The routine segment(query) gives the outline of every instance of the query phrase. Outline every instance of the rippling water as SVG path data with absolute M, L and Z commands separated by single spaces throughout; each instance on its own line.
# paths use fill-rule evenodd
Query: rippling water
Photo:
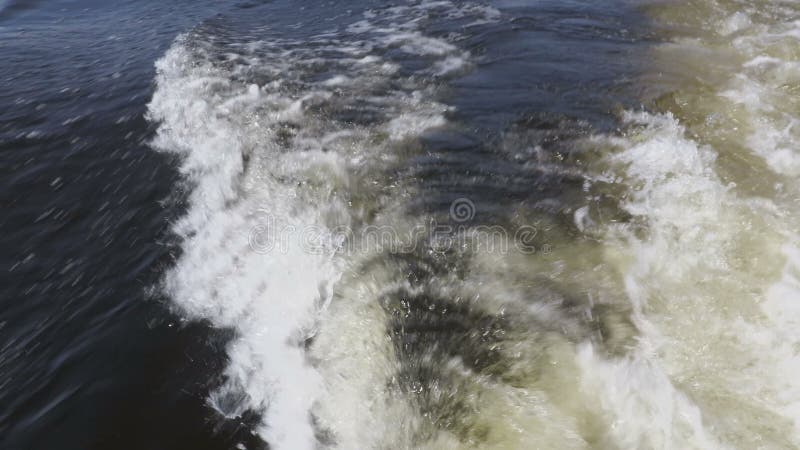
M 3 293 L 0 302 L 0 444 L 5 448 L 710 448 L 792 448 L 800 445 L 800 307 L 800 241 L 798 231 L 800 8 L 793 2 L 707 0 L 648 2 L 622 0 L 454 2 L 102 2 L 0 2 L 0 184 Z

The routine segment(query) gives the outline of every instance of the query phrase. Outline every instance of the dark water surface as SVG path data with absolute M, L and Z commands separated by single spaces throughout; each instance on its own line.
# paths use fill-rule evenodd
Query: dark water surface
M 239 443 L 251 449 L 264 445 L 252 432 L 257 414 L 226 420 L 208 406 L 207 397 L 222 381 L 230 332 L 182 318 L 155 285 L 181 252 L 168 228 L 184 211 L 185 185 L 179 181 L 176 157 L 150 149 L 157 123 L 146 120 L 147 105 L 154 93 L 155 64 L 181 32 L 212 45 L 239 44 L 274 38 L 297 40 L 356 22 L 365 10 L 385 8 L 382 2 L 72 1 L 10 1 L 0 3 L 0 296 L 0 447 L 10 449 L 105 449 L 232 448 Z M 648 41 L 645 20 L 624 1 L 497 1 L 492 4 L 502 15 L 494 22 L 467 27 L 464 19 L 433 18 L 421 25 L 426 35 L 443 38 L 458 32 L 454 45 L 472 55 L 472 67 L 441 79 L 437 101 L 450 107 L 447 117 L 461 131 L 428 134 L 422 141 L 426 150 L 408 165 L 423 195 L 415 202 L 420 212 L 448 204 L 454 195 L 467 195 L 489 212 L 503 204 L 544 196 L 562 196 L 566 202 L 580 191 L 580 181 L 560 178 L 542 181 L 542 174 L 519 169 L 513 157 L 499 157 L 494 148 L 509 130 L 523 130 L 528 142 L 556 142 L 560 137 L 614 130 L 616 109 L 636 105 L 637 91 L 631 80 Z M 427 64 L 425 56 L 387 54 L 410 73 Z

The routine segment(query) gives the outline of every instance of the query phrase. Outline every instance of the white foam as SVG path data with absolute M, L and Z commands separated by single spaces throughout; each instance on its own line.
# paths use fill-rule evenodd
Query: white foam
M 441 76 L 450 75 L 464 70 L 467 65 L 468 59 L 468 55 L 449 55 L 444 60 L 436 63 L 433 68 L 434 74 Z
M 642 352 L 635 352 L 630 356 L 616 360 L 607 360 L 598 356 L 591 344 L 583 344 L 578 348 L 577 361 L 583 373 L 581 388 L 589 395 L 597 395 L 600 400 L 600 407 L 611 420 L 607 437 L 620 448 L 688 448 L 707 449 L 724 447 L 705 429 L 700 409 L 684 394 L 674 386 L 660 365 L 653 357 Z
M 794 381 L 800 373 L 792 324 L 798 320 L 789 306 L 797 294 L 792 252 L 781 283 L 771 287 L 768 275 L 776 263 L 777 248 L 793 225 L 786 224 L 782 209 L 769 199 L 740 198 L 716 175 L 716 150 L 687 138 L 685 129 L 669 114 L 626 113 L 625 118 L 634 131 L 624 139 L 612 140 L 623 149 L 608 158 L 623 168 L 630 191 L 624 206 L 633 216 L 642 219 L 646 229 L 635 232 L 626 227 L 611 227 L 609 246 L 625 247 L 631 262 L 623 266 L 625 291 L 633 308 L 633 318 L 640 333 L 636 348 L 626 357 L 607 361 L 597 357 L 594 350 L 584 349 L 578 357 L 590 390 L 598 390 L 608 414 L 616 418 L 615 439 L 627 448 L 648 447 L 713 448 L 746 445 L 756 439 L 781 445 L 785 442 L 798 442 L 797 425 L 800 385 Z M 775 413 L 795 423 L 791 437 L 776 422 L 767 428 L 761 422 Z M 718 397 L 737 405 L 736 410 L 718 406 Z M 764 258 L 755 266 L 748 258 Z M 756 313 L 761 307 L 766 316 Z
M 623 119 L 635 130 L 635 138 L 616 141 L 624 150 L 609 157 L 614 164 L 621 165 L 632 188 L 624 207 L 634 216 L 646 218 L 649 234 L 646 240 L 636 239 L 626 227 L 611 233 L 621 232 L 623 241 L 630 249 L 634 263 L 624 269 L 624 285 L 633 309 L 632 317 L 640 333 L 637 345 L 627 356 L 609 360 L 598 355 L 591 344 L 583 344 L 576 355 L 577 362 L 582 371 L 583 388 L 588 393 L 596 393 L 606 414 L 610 417 L 609 439 L 622 448 L 721 448 L 721 443 L 707 429 L 701 409 L 672 382 L 664 360 L 658 356 L 679 345 L 661 325 L 659 316 L 652 317 L 655 297 L 669 296 L 675 285 L 679 284 L 700 267 L 720 271 L 725 265 L 718 252 L 728 238 L 725 234 L 717 234 L 714 227 L 724 216 L 727 191 L 713 172 L 715 153 L 683 137 L 685 131 L 670 114 L 660 116 L 628 112 Z
M 716 253 L 717 249 L 728 236 L 724 234 L 707 232 L 725 215 L 727 189 L 717 178 L 713 168 L 716 155 L 710 148 L 704 147 L 684 137 L 684 130 L 671 115 L 655 116 L 642 113 L 627 113 L 625 120 L 630 123 L 646 124 L 642 139 L 613 157 L 616 161 L 626 165 L 627 176 L 638 185 L 625 207 L 630 213 L 647 218 L 653 234 L 647 247 L 641 249 L 643 261 L 639 265 L 649 270 L 655 269 L 676 278 L 682 277 L 685 272 L 701 261 L 719 267 L 725 266 Z M 692 207 L 691 214 L 687 213 L 687 205 Z M 684 264 L 675 264 L 678 257 Z
M 425 36 L 418 32 L 397 32 L 387 35 L 384 39 L 384 43 L 390 46 L 399 46 L 400 49 L 408 53 L 423 55 L 434 55 L 441 56 L 455 51 L 456 47 L 446 41 L 439 39 Z
M 794 177 L 800 174 L 800 152 L 795 144 L 800 138 L 797 113 L 790 99 L 792 95 L 786 88 L 800 83 L 800 63 L 790 56 L 797 42 L 790 40 L 800 36 L 800 27 L 797 20 L 781 20 L 782 17 L 795 17 L 796 13 L 787 4 L 788 12 L 777 6 L 771 11 L 773 22 L 753 24 L 750 16 L 743 12 L 736 12 L 731 18 L 739 18 L 734 22 L 748 24 L 737 29 L 737 37 L 731 40 L 730 47 L 746 61 L 741 66 L 742 70 L 732 76 L 719 94 L 735 104 L 743 105 L 747 110 L 744 124 L 751 130 L 747 139 L 748 147 L 764 159 L 775 173 Z
M 759 55 L 745 63 L 742 67 L 749 68 L 763 66 L 775 65 L 779 65 L 784 62 L 778 58 L 766 56 L 767 55 Z
M 351 226 L 361 211 L 350 209 L 348 192 L 365 190 L 357 173 L 380 172 L 397 159 L 393 145 L 445 124 L 445 107 L 432 100 L 434 92 L 423 80 L 405 80 L 401 88 L 389 90 L 387 80 L 397 73 L 397 64 L 370 53 L 374 45 L 397 46 L 432 57 L 426 71 L 459 52 L 444 39 L 426 37 L 415 26 L 424 9 L 416 9 L 407 21 L 396 24 L 397 14 L 409 13 L 401 8 L 383 14 L 367 15 L 365 21 L 351 28 L 351 33 L 391 31 L 395 39 L 368 43 L 354 38 L 346 42 L 328 34 L 301 41 L 260 41 L 226 46 L 226 65 L 216 65 L 212 40 L 205 43 L 200 35 L 181 36 L 157 63 L 157 87 L 149 107 L 149 119 L 160 124 L 153 147 L 181 156 L 180 170 L 189 189 L 187 214 L 176 223 L 173 230 L 182 240 L 183 253 L 164 279 L 164 290 L 188 317 L 207 319 L 215 326 L 234 329 L 236 335 L 229 347 L 225 383 L 209 398 L 209 404 L 226 417 L 236 417 L 251 409 L 264 414 L 258 433 L 275 449 L 315 448 L 318 444 L 311 418 L 313 413 L 341 442 L 358 442 L 354 437 L 375 436 L 374 431 L 394 428 L 392 415 L 379 427 L 357 415 L 341 415 L 337 408 L 343 399 L 319 373 L 358 372 L 364 382 L 354 382 L 347 392 L 354 402 L 369 397 L 371 389 L 385 383 L 386 371 L 363 360 L 350 360 L 345 367 L 330 361 L 335 370 L 310 365 L 304 346 L 305 339 L 318 332 L 319 319 L 330 302 L 344 262 L 331 246 L 311 251 L 300 230 L 313 228 L 323 235 L 336 227 Z M 316 112 L 319 107 L 348 110 L 350 101 L 383 114 L 369 127 L 331 120 Z M 333 77 L 309 83 L 304 73 L 320 63 L 330 66 Z M 326 328 L 319 340 L 334 346 L 347 340 L 337 330 Z M 348 318 L 358 305 L 344 304 L 333 309 Z M 412 422 L 416 417 L 401 402 L 396 405 Z M 253 70 L 261 74 L 259 85 L 246 81 Z M 333 52 L 343 56 L 327 60 L 317 55 Z M 386 359 L 392 352 L 381 347 Z
M 326 86 L 338 86 L 347 84 L 351 82 L 351 80 L 349 77 L 342 75 L 337 75 L 327 80 L 323 83 Z
M 748 14 L 741 11 L 738 11 L 731 15 L 725 20 L 722 23 L 719 29 L 721 34 L 725 37 L 738 32 L 751 26 L 752 24 L 750 17 Z
M 177 223 L 175 230 L 183 239 L 183 254 L 165 280 L 166 291 L 178 305 L 192 317 L 206 318 L 217 326 L 234 328 L 238 335 L 229 347 L 230 364 L 226 370 L 227 382 L 209 401 L 226 416 L 238 416 L 248 408 L 266 412 L 263 436 L 279 448 L 311 448 L 316 439 L 308 418 L 309 411 L 320 390 L 320 382 L 316 373 L 305 361 L 301 345 L 304 336 L 313 325 L 316 310 L 337 274 L 333 255 L 305 253 L 300 242 L 290 241 L 284 252 L 259 253 L 253 250 L 250 239 L 252 231 L 265 222 L 268 212 L 269 225 L 277 228 L 298 227 L 319 221 L 322 211 L 305 208 L 294 199 L 298 195 L 290 189 L 264 178 L 264 173 L 244 166 L 243 157 L 266 158 L 274 156 L 269 141 L 262 141 L 257 133 L 248 133 L 247 117 L 261 106 L 262 97 L 258 88 L 252 85 L 235 85 L 209 64 L 198 63 L 179 41 L 158 63 L 158 88 L 150 105 L 151 118 L 162 123 L 154 144 L 163 150 L 177 152 L 183 156 L 181 170 L 193 186 L 187 215 Z M 273 116 L 283 120 L 287 113 L 299 120 L 294 101 L 283 98 Z M 247 393 L 245 400 L 232 402 L 242 391 Z
M 440 58 L 433 66 L 430 72 L 438 76 L 447 76 L 460 73 L 467 67 L 470 56 L 468 52 L 461 51 L 446 38 L 429 36 L 417 29 L 418 22 L 432 14 L 442 14 L 448 18 L 457 20 L 466 18 L 474 20 L 465 27 L 498 21 L 502 15 L 499 11 L 491 7 L 466 3 L 457 5 L 449 1 L 425 1 L 415 5 L 394 7 L 379 11 L 370 11 L 364 15 L 365 19 L 351 24 L 348 28 L 349 32 L 362 34 L 369 33 L 375 34 L 379 42 L 390 48 L 398 48 L 403 52 L 415 55 Z
M 400 140 L 410 136 L 418 136 L 422 131 L 443 126 L 446 122 L 442 115 L 437 113 L 431 114 L 405 113 L 391 120 L 387 126 L 390 137 L 395 140 Z
M 794 427 L 793 441 L 800 442 L 800 383 L 797 378 L 800 373 L 800 249 L 798 236 L 789 239 L 793 244 L 784 245 L 783 250 L 786 260 L 781 279 L 768 288 L 761 308 L 769 321 L 767 330 L 755 330 L 754 336 L 762 336 L 764 347 L 771 349 L 770 355 L 775 359 L 769 361 L 776 371 L 771 374 L 773 387 L 777 392 L 777 403 L 781 413 L 792 420 Z

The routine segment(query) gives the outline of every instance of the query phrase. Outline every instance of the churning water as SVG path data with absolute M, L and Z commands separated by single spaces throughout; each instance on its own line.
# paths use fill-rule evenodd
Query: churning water
M 112 101 L 134 149 L 102 157 L 111 168 L 92 177 L 121 209 L 109 217 L 102 207 L 84 214 L 118 239 L 137 225 L 125 208 L 163 224 L 143 226 L 141 241 L 163 243 L 141 256 L 131 241 L 104 259 L 102 247 L 81 257 L 38 259 L 34 239 L 10 245 L 9 272 L 27 274 L 8 288 L 9 297 L 62 298 L 49 290 L 74 266 L 72 286 L 97 283 L 91 264 L 115 266 L 138 254 L 128 291 L 147 292 L 155 311 L 108 315 L 109 305 L 81 320 L 147 322 L 154 331 L 173 326 L 152 316 L 175 317 L 183 328 L 201 322 L 195 338 L 218 350 L 191 353 L 206 363 L 189 367 L 202 413 L 184 416 L 169 395 L 142 404 L 179 412 L 162 426 L 193 429 L 195 421 L 217 423 L 202 442 L 210 448 L 458 448 L 797 448 L 800 443 L 800 149 L 800 7 L 792 1 L 718 0 L 639 2 L 621 0 L 456 2 L 427 0 L 407 2 L 258 2 L 173 7 L 168 31 L 149 38 L 160 50 L 137 50 L 130 77 L 114 72 L 97 80 L 131 79 L 116 98 L 97 98 L 101 82 L 59 91 L 62 97 L 92 91 L 50 114 L 64 117 L 54 124 L 36 115 L 47 102 L 17 85 L 38 66 L 0 70 L 12 93 L 0 99 L 16 107 L 0 114 L 9 204 L 17 209 L 30 178 L 57 185 L 78 167 L 30 167 L 39 147 L 94 138 L 81 157 L 90 162 L 119 144 L 84 122 L 88 113 Z M 24 395 L 0 419 L 10 445 L 35 449 L 37 421 L 58 432 L 67 426 L 51 415 L 91 403 L 92 380 L 47 395 L 61 399 L 39 407 Z M 0 330 L 9 343 L 0 349 L 0 399 L 28 389 L 19 379 L 27 370 L 25 330 L 44 327 L 37 346 L 76 331 L 48 325 L 47 317 L 61 317 L 40 305 L 37 317 Z M 163 186 L 130 205 L 127 192 L 112 188 L 118 176 L 155 179 L 154 167 L 176 168 L 153 183 Z M 87 423 L 71 421 L 68 448 L 130 447 L 100 432 L 75 432 Z M 125 4 L 110 14 L 160 24 L 165 10 Z M 6 23 L 26 25 L 37 5 L 11 2 L 0 13 Z M 189 445 L 180 436 L 162 430 L 140 444 L 157 448 Z M 50 224 L 66 213 L 57 206 L 41 207 L 30 222 Z M 186 373 L 168 366 L 148 376 L 179 381 Z M 21 47 L 56 39 L 19 35 L 7 41 Z M 158 339 L 139 352 L 169 358 Z M 129 44 L 139 39 L 136 27 L 112 36 Z M 82 360 L 102 365 L 108 356 L 79 353 Z M 106 56 L 129 50 L 117 43 L 100 51 Z M 39 57 L 2 48 L 21 62 Z M 29 226 L 21 214 L 5 226 Z M 81 369 L 51 368 L 78 376 Z M 36 392 L 49 392 L 45 376 Z M 0 21 L 0 34 L 15 33 Z M 118 331 L 120 343 L 133 332 Z

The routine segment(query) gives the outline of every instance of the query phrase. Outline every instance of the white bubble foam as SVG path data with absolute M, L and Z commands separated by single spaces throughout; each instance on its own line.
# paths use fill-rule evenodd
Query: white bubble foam
M 578 358 L 590 389 L 599 391 L 609 415 L 616 417 L 619 428 L 611 428 L 624 448 L 651 447 L 709 448 L 736 447 L 762 439 L 780 446 L 786 440 L 798 443 L 796 431 L 790 436 L 775 423 L 766 427 L 762 421 L 775 414 L 790 419 L 796 429 L 799 393 L 795 381 L 800 366 L 782 325 L 757 312 L 770 304 L 774 314 L 781 302 L 793 297 L 793 279 L 785 274 L 779 288 L 773 286 L 768 274 L 774 270 L 779 247 L 789 227 L 779 207 L 769 199 L 742 198 L 716 174 L 716 150 L 686 137 L 686 130 L 669 114 L 626 113 L 625 118 L 632 130 L 627 138 L 611 140 L 622 149 L 608 158 L 624 170 L 626 182 L 630 187 L 624 207 L 642 222 L 643 230 L 611 226 L 608 244 L 625 247 L 629 260 L 622 265 L 625 290 L 633 308 L 633 318 L 640 333 L 636 347 L 627 357 L 607 361 L 597 357 L 594 351 L 584 349 Z M 765 258 L 757 265 L 750 258 Z
M 173 227 L 181 241 L 182 254 L 163 280 L 166 293 L 189 318 L 203 319 L 236 332 L 228 350 L 229 364 L 225 370 L 226 382 L 209 398 L 209 404 L 226 417 L 236 417 L 251 409 L 264 414 L 258 433 L 275 449 L 315 448 L 318 444 L 312 414 L 341 442 L 358 442 L 357 437 L 385 435 L 395 426 L 390 416 L 383 416 L 386 422 L 378 426 L 356 414 L 342 415 L 339 409 L 345 400 L 356 406 L 389 376 L 382 366 L 358 359 L 316 367 L 308 360 L 305 341 L 316 334 L 345 262 L 331 247 L 312 252 L 299 234 L 285 231 L 313 227 L 322 233 L 363 220 L 363 210 L 350 208 L 351 195 L 374 190 L 371 172 L 379 174 L 397 158 L 394 146 L 445 123 L 445 107 L 432 100 L 436 95 L 424 77 L 402 81 L 395 90 L 388 82 L 397 73 L 398 65 L 379 56 L 391 46 L 432 57 L 425 74 L 453 64 L 433 67 L 460 52 L 445 39 L 429 37 L 416 29 L 416 21 L 426 10 L 417 6 L 416 13 L 396 8 L 388 13 L 368 14 L 364 21 L 351 27 L 349 33 L 393 33 L 381 42 L 327 34 L 301 41 L 280 40 L 248 42 L 215 49 L 215 41 L 195 32 L 180 38 L 157 63 L 156 89 L 147 116 L 160 125 L 152 147 L 181 156 L 180 170 L 189 191 L 187 212 Z M 366 126 L 320 114 L 320 110 L 359 111 L 376 115 Z M 351 373 L 363 378 L 341 392 L 327 392 L 332 384 L 319 374 Z M 331 351 L 346 351 L 347 337 L 325 327 L 319 342 L 327 342 Z M 326 64 L 334 75 L 311 83 L 305 75 L 318 64 Z M 356 313 L 358 303 L 335 306 L 344 318 Z M 401 402 L 396 405 L 413 422 L 415 416 Z M 224 52 L 226 64 L 217 64 L 216 52 Z M 406 22 L 398 23 L 399 14 L 410 14 Z M 328 60 L 320 56 L 329 52 L 339 56 Z M 382 52 L 370 53 L 375 45 L 383 45 Z M 380 346 L 385 361 L 392 353 Z M 377 323 L 372 333 L 383 333 Z

